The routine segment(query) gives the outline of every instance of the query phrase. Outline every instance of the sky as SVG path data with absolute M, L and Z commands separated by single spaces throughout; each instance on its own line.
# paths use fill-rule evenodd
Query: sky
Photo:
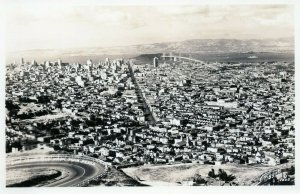
M 58 5 L 24 4 L 22 5 L 15 5 L 8 7 L 6 14 L 6 48 L 8 52 L 38 49 L 56 49 L 96 47 L 109 47 L 142 44 L 146 44 L 194 39 L 222 39 L 226 38 L 247 39 L 256 39 L 290 37 L 294 37 L 294 6 L 278 5 L 209 5 L 185 6 L 166 6 L 162 5 L 152 6 L 85 6 L 73 5 L 74 6 Z

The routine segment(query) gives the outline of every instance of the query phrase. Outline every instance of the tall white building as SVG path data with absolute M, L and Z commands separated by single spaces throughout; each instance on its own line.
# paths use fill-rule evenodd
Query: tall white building
M 32 60 L 31 65 L 37 65 L 37 62 L 34 60 Z
M 25 64 L 24 59 L 25 58 L 21 58 L 20 61 L 21 66 L 22 65 Z
M 154 57 L 153 60 L 153 65 L 154 67 L 158 67 L 158 57 Z
M 105 64 L 110 64 L 110 59 L 108 58 L 105 59 Z
M 58 65 L 61 66 L 62 64 L 62 60 L 60 59 L 58 59 Z
M 86 64 L 89 66 L 93 66 L 91 65 L 93 64 L 91 59 L 88 59 Z

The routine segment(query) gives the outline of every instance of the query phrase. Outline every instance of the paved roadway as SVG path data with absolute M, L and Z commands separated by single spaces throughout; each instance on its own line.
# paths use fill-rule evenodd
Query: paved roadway
M 132 69 L 132 67 L 134 64 L 134 63 L 131 59 L 129 69 L 132 80 L 135 86 L 135 91 L 136 89 L 137 94 L 140 98 L 140 100 L 141 100 L 144 107 L 144 114 L 146 121 L 148 121 L 149 124 L 154 125 L 156 122 L 144 97 L 138 83 L 137 82 L 135 78 L 134 73 Z
M 6 169 L 7 171 L 12 170 L 28 168 L 32 169 L 35 168 L 45 168 L 61 170 L 62 169 L 69 173 L 68 174 L 67 177 L 48 184 L 43 185 L 43 186 L 50 187 L 69 187 L 80 183 L 83 181 L 93 177 L 100 174 L 104 173 L 105 169 L 104 166 L 101 166 L 97 164 L 95 166 L 87 164 L 75 162 L 50 161 L 48 162 L 33 162 L 29 163 L 17 164 L 12 166 L 8 166 Z

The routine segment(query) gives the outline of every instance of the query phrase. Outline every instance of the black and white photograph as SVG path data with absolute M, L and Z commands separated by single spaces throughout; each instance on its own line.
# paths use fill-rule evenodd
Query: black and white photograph
M 175 193 L 178 188 L 211 188 L 223 186 L 262 188 L 276 188 L 295 189 L 296 170 L 296 122 L 295 71 L 296 27 L 295 4 L 271 3 L 224 4 L 198 3 L 193 4 L 163 3 L 152 4 L 134 3 L 127 4 L 94 3 L 64 3 L 45 1 L 38 2 L 6 1 L 4 24 L 4 60 L 2 78 L 3 91 L 2 130 L 4 179 L 5 194 L 15 188 L 40 187 L 86 187 L 92 188 L 101 193 L 101 189 L 118 188 L 120 193 L 123 188 L 171 188 Z

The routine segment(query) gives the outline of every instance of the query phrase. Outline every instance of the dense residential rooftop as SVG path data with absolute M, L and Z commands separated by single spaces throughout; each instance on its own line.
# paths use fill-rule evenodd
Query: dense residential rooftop
M 290 64 L 277 62 L 259 64 L 253 63 L 233 64 L 188 62 L 156 59 L 154 64 L 136 64 L 132 61 L 117 59 L 112 61 L 108 59 L 95 63 L 89 60 L 84 64 L 74 64 L 64 63 L 60 60 L 54 62 L 14 64 L 7 66 L 6 81 L 6 152 L 17 152 L 31 149 L 41 142 L 46 143 L 58 150 L 81 155 L 89 155 L 119 166 L 159 163 L 171 163 L 194 162 L 206 164 L 220 164 L 229 162 L 241 164 L 258 164 L 277 165 L 295 157 L 294 100 L 294 71 Z

